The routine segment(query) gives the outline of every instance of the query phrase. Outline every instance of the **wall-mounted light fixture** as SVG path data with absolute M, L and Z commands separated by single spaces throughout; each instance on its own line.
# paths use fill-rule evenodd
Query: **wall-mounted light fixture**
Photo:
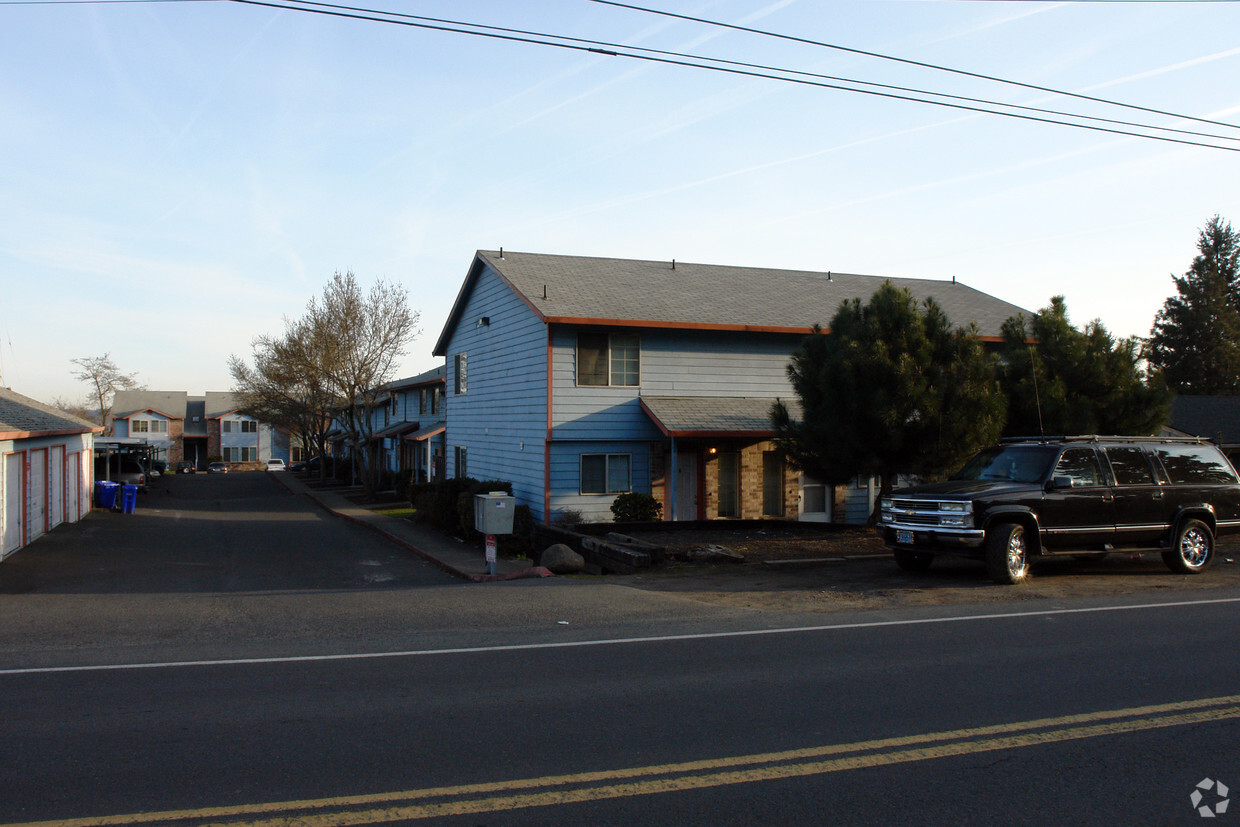
M 479 328 L 486 326 L 490 327 L 489 326 L 490 320 L 489 316 L 483 316 L 478 318 L 476 326 Z

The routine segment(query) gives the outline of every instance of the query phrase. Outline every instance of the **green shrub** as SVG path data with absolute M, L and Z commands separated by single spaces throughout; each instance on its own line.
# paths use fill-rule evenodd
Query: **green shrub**
M 615 522 L 640 522 L 659 521 L 662 516 L 662 506 L 651 494 L 631 492 L 617 496 L 611 507 Z

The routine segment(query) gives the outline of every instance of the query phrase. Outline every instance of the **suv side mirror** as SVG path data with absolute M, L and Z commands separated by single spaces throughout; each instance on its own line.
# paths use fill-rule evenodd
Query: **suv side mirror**
M 1074 481 L 1072 477 L 1068 476 L 1054 476 L 1048 482 L 1046 486 L 1046 491 L 1054 490 L 1065 489 L 1074 487 Z

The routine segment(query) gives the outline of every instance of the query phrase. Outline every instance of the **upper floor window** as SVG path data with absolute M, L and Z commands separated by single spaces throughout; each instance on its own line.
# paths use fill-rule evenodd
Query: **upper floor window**
M 459 353 L 455 355 L 455 380 L 454 393 L 457 395 L 465 394 L 467 387 L 467 353 Z
M 138 433 L 148 432 L 150 422 L 147 420 L 131 420 L 131 432 Z
M 637 334 L 625 333 L 582 333 L 577 336 L 577 381 L 579 385 L 602 386 L 638 386 L 640 378 L 640 338 Z
M 256 420 L 223 420 L 221 430 L 224 433 L 234 433 L 238 432 L 245 433 L 256 433 L 258 424 Z
M 427 403 L 428 401 L 428 389 L 422 388 L 419 392 L 419 415 L 423 415 L 427 413 L 428 407 Z

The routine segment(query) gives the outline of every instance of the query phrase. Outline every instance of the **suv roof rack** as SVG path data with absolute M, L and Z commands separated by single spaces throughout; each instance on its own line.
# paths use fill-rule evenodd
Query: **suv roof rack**
M 1000 443 L 1041 443 L 1064 442 L 1135 442 L 1203 444 L 1212 444 L 1210 439 L 1204 437 L 1140 436 L 1103 435 L 1077 435 L 1073 436 L 1057 435 L 1049 436 L 1006 437 L 1000 439 Z

